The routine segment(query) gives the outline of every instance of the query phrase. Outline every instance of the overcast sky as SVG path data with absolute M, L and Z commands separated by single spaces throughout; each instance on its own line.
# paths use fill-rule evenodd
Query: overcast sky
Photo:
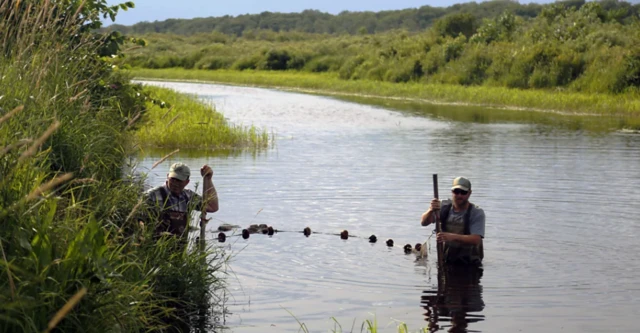
M 375 11 L 414 8 L 426 5 L 437 7 L 446 7 L 456 3 L 468 2 L 469 1 L 425 0 L 270 0 L 229 0 L 225 1 L 205 0 L 133 0 L 137 7 L 126 12 L 119 12 L 115 23 L 129 25 L 143 21 L 160 21 L 170 18 L 186 18 L 249 14 L 261 13 L 265 11 L 276 12 L 300 12 L 306 9 L 314 9 L 334 14 L 345 10 L 352 11 Z M 554 2 L 549 0 L 537 0 L 535 1 L 521 1 L 521 3 L 535 2 L 540 3 Z M 107 0 L 111 4 L 123 3 L 127 0 Z M 106 20 L 105 25 L 111 24 L 111 20 Z

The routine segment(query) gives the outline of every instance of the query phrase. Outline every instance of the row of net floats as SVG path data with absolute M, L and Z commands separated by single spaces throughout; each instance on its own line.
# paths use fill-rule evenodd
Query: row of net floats
M 267 226 L 269 227 L 259 229 L 259 232 L 255 232 L 253 233 L 263 234 L 267 235 L 272 236 L 276 233 L 281 232 L 285 232 L 273 228 L 272 226 Z M 415 246 L 408 244 L 404 245 L 403 249 L 405 253 L 410 253 L 414 251 L 420 252 L 423 245 L 420 243 L 416 243 Z M 339 235 L 341 239 L 346 240 L 350 237 L 357 237 L 359 236 L 349 235 L 348 230 L 344 230 L 339 234 L 328 234 L 331 235 Z M 249 238 L 251 233 L 249 229 L 242 229 L 240 236 L 245 240 Z M 309 227 L 305 227 L 301 233 L 303 233 L 305 237 L 309 237 L 313 233 L 322 234 L 318 232 L 312 232 Z M 218 241 L 222 243 L 226 242 L 227 235 L 223 232 L 219 232 L 217 236 Z M 368 239 L 370 243 L 376 243 L 378 240 L 376 235 L 372 234 Z M 394 243 L 393 239 L 387 239 L 385 243 L 389 247 L 394 247 Z

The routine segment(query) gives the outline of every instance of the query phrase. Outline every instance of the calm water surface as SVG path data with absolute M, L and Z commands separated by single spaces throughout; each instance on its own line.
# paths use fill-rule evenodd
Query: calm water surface
M 236 124 L 253 125 L 275 132 L 276 142 L 272 148 L 256 153 L 193 157 L 186 154 L 169 159 L 149 173 L 150 183 L 162 184 L 169 165 L 179 159 L 194 167 L 207 163 L 212 165 L 221 208 L 208 227 L 213 240 L 218 224 L 231 223 L 243 226 L 261 222 L 285 231 L 300 231 L 305 227 L 327 234 L 313 234 L 308 238 L 297 232 L 281 232 L 272 237 L 252 235 L 247 241 L 235 236 L 222 245 L 235 253 L 228 271 L 229 291 L 225 332 L 295 332 L 300 329 L 292 314 L 312 332 L 329 332 L 338 321 L 345 331 L 359 331 L 362 321 L 376 319 L 381 332 L 394 332 L 398 322 L 405 322 L 413 330 L 429 326 L 428 318 L 438 313 L 440 331 L 511 332 L 639 332 L 636 320 L 640 315 L 640 295 L 638 250 L 640 231 L 640 136 L 616 133 L 593 135 L 525 124 L 476 124 L 405 115 L 394 111 L 322 97 L 251 88 L 218 85 L 154 82 L 183 92 L 198 94 Z M 403 253 L 402 245 L 427 241 L 434 227 L 420 227 L 419 218 L 433 195 L 431 175 L 439 174 L 441 195 L 446 195 L 451 178 L 461 174 L 470 178 L 474 187 L 471 201 L 483 207 L 487 217 L 484 274 L 475 280 L 465 276 L 453 281 L 444 298 L 434 301 L 437 279 L 435 239 L 430 237 L 430 257 L 425 261 Z M 146 171 L 163 153 L 142 157 L 141 170 Z M 345 229 L 357 237 L 342 241 L 336 234 Z M 373 233 L 381 240 L 373 245 L 365 239 Z M 383 241 L 391 237 L 397 245 L 389 249 Z

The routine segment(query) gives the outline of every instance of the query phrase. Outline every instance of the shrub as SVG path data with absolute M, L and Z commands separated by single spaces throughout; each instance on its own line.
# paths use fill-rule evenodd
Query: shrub
M 456 37 L 461 34 L 468 38 L 470 38 L 476 31 L 476 19 L 471 13 L 459 13 L 448 15 L 436 21 L 433 26 L 435 32 L 444 37 Z
M 263 58 L 258 67 L 258 69 L 273 70 L 283 70 L 287 69 L 287 64 L 291 59 L 289 52 L 285 50 L 280 50 L 272 49 L 264 53 Z
M 242 57 L 235 61 L 232 66 L 232 69 L 239 70 L 253 69 L 257 69 L 258 67 L 259 62 L 261 61 L 261 57 L 258 55 L 254 55 L 252 56 L 248 56 Z
M 605 48 L 601 48 L 595 57 L 587 64 L 584 72 L 572 85 L 573 88 L 580 91 L 593 92 L 603 92 L 618 93 L 640 86 L 640 50 L 636 49 L 628 50 L 619 47 L 615 47 L 610 49 Z
M 466 42 L 466 38 L 462 35 L 461 35 L 454 39 L 448 39 L 443 48 L 444 55 L 444 61 L 447 62 L 457 59 L 462 53 L 464 49 Z
M 335 71 L 339 69 L 341 65 L 341 61 L 338 57 L 330 56 L 320 56 L 322 57 L 313 58 L 305 63 L 304 70 L 311 72 L 320 72 Z
M 363 56 L 357 56 L 346 61 L 341 67 L 339 71 L 339 77 L 342 79 L 352 79 L 357 68 L 358 67 L 365 61 L 365 57 Z
M 225 56 L 217 56 L 211 55 L 213 56 L 206 56 L 199 60 L 195 65 L 196 68 L 201 69 L 210 70 L 225 69 L 230 67 L 233 63 L 233 58 Z
M 487 54 L 487 48 L 479 45 L 473 47 L 469 45 L 462 56 L 453 64 L 452 68 L 453 74 L 457 77 L 454 83 L 464 85 L 482 85 L 487 78 L 487 69 L 491 66 L 493 59 Z

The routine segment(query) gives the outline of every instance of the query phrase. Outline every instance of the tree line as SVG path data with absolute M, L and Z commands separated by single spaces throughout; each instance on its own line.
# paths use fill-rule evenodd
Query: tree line
M 472 14 L 479 20 L 495 17 L 506 11 L 523 18 L 532 18 L 537 16 L 545 6 L 537 3 L 522 4 L 512 0 L 507 1 L 490 1 L 478 3 L 473 2 L 443 7 L 422 6 L 418 8 L 372 12 L 355 12 L 345 11 L 335 15 L 314 10 L 306 10 L 300 13 L 283 13 L 263 12 L 258 14 L 187 19 L 170 19 L 162 21 L 142 22 L 130 26 L 112 25 L 106 29 L 127 34 L 169 33 L 185 35 L 214 32 L 237 36 L 256 30 L 268 30 L 278 32 L 295 31 L 322 34 L 371 34 L 400 29 L 411 31 L 420 31 L 432 26 L 435 21 L 445 16 L 466 13 Z M 604 10 L 615 8 L 626 10 L 627 17 L 637 17 L 640 12 L 640 5 L 614 0 L 599 1 Z M 564 6 L 578 8 L 585 4 L 585 0 L 569 0 L 561 2 Z
M 543 6 L 535 3 L 527 4 L 520 4 L 515 1 L 488 1 L 490 2 L 456 4 L 446 8 L 426 6 L 416 8 L 375 12 L 355 12 L 345 11 L 335 15 L 315 10 L 306 10 L 300 13 L 283 13 L 263 12 L 259 14 L 186 19 L 170 19 L 162 21 L 148 22 L 141 22 L 131 26 L 113 25 L 106 29 L 117 30 L 126 34 L 167 33 L 190 35 L 199 33 L 218 32 L 231 35 L 240 36 L 249 31 L 256 30 L 268 30 L 277 32 L 297 31 L 310 33 L 329 34 L 349 34 L 378 33 L 396 29 L 404 29 L 408 31 L 416 31 L 423 30 L 432 25 L 434 21 L 446 15 L 462 13 L 472 13 L 479 18 L 493 17 L 506 10 L 523 17 L 536 17 Z
M 313 72 L 332 72 L 347 80 L 367 79 L 376 81 L 442 83 L 450 84 L 500 86 L 514 88 L 551 88 L 587 92 L 618 93 L 640 88 L 640 21 L 638 17 L 638 6 L 620 1 L 591 2 L 573 1 L 538 6 L 540 11 L 535 17 L 521 16 L 508 9 L 490 18 L 480 18 L 474 13 L 460 12 L 446 15 L 434 21 L 431 27 L 423 31 L 394 30 L 375 34 L 341 34 L 333 35 L 265 30 L 244 31 L 241 36 L 223 34 L 215 31 L 187 36 L 171 34 L 152 34 L 144 35 L 150 46 L 127 52 L 123 65 L 148 68 L 165 68 L 176 67 L 212 70 L 219 69 L 293 70 Z

